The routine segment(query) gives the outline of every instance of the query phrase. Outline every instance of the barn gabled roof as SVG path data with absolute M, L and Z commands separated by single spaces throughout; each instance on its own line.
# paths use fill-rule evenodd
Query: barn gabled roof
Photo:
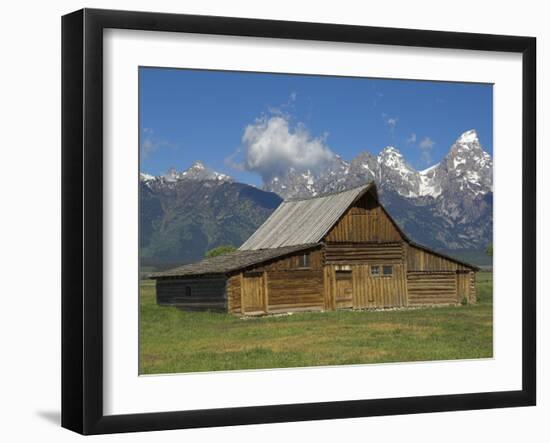
M 373 182 L 345 191 L 318 197 L 313 197 L 301 199 L 290 199 L 283 201 L 271 215 L 238 250 L 254 250 L 320 242 L 327 233 L 335 224 L 352 204 L 370 190 L 376 194 L 376 188 Z
M 321 245 L 319 244 L 302 244 L 277 248 L 257 250 L 251 250 L 243 251 L 239 250 L 214 257 L 204 259 L 198 262 L 181 266 L 165 271 L 151 274 L 150 278 L 156 278 L 175 277 L 197 275 L 210 275 L 225 274 L 236 271 L 245 269 L 249 267 L 267 262 L 271 260 L 281 258 L 285 256 L 296 252 L 309 250 Z
M 369 191 L 378 200 L 377 188 L 373 181 L 369 183 L 349 190 L 317 197 L 285 200 L 239 249 L 240 251 L 274 248 L 321 242 L 324 237 L 346 212 L 350 206 Z M 384 207 L 380 203 L 380 206 L 388 218 L 393 224 L 405 242 L 412 246 L 479 271 L 478 267 L 419 244 L 410 239 L 399 226 Z

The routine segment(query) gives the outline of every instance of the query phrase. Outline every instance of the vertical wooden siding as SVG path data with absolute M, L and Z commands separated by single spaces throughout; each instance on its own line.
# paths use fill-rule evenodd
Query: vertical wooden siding
M 266 313 L 264 300 L 265 296 L 265 273 L 261 272 L 258 272 L 251 275 L 244 273 L 242 280 L 241 311 L 243 314 L 258 313 Z
M 370 272 L 370 267 L 366 264 L 353 264 L 345 267 L 345 269 L 350 269 L 352 274 L 352 296 L 353 302 L 352 306 L 354 309 L 399 307 L 407 305 L 407 290 L 404 266 L 401 264 L 396 264 L 392 265 L 394 273 L 390 276 L 372 276 Z M 325 309 L 336 309 L 335 301 L 337 288 L 336 281 L 336 272 L 344 267 L 341 265 L 327 265 L 325 272 Z
M 227 296 L 228 312 L 235 314 L 241 314 L 241 281 L 242 277 L 240 273 L 235 275 L 230 276 L 227 281 Z
M 457 284 L 457 302 L 460 303 L 464 300 L 469 303 L 470 299 L 470 288 L 471 278 L 469 272 L 459 272 L 456 274 Z
M 268 292 L 267 296 L 268 312 L 274 312 L 308 310 L 321 310 L 324 308 L 323 285 L 323 270 L 300 270 L 294 271 L 290 270 L 288 271 L 275 271 L 267 272 L 267 284 Z
M 350 207 L 344 215 L 326 235 L 324 240 L 328 242 L 391 242 L 402 240 L 400 233 L 382 208 L 370 194 L 365 194 L 354 206 Z

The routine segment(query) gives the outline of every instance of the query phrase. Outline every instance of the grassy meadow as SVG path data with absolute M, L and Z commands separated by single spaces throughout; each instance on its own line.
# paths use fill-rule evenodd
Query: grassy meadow
M 478 303 L 474 305 L 378 311 L 343 311 L 318 313 L 296 313 L 291 315 L 242 318 L 228 314 L 201 312 L 184 312 L 172 307 L 156 306 L 154 281 L 142 280 L 140 290 L 140 374 L 152 374 L 206 371 L 296 367 L 395 362 L 484 358 L 492 357 L 493 347 L 492 274 L 483 272 L 477 275 Z

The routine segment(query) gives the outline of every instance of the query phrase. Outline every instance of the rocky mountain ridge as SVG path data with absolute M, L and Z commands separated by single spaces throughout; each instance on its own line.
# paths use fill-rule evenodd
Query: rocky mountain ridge
M 140 213 L 142 246 L 147 256 L 154 257 L 164 254 L 175 260 L 183 254 L 186 260 L 200 256 L 205 249 L 224 244 L 240 245 L 270 214 L 278 205 L 282 198 L 309 197 L 345 190 L 374 180 L 377 184 L 381 201 L 407 234 L 414 240 L 434 248 L 447 251 L 470 250 L 482 251 L 492 241 L 493 223 L 492 211 L 493 203 L 492 158 L 482 147 L 475 129 L 460 135 L 440 162 L 419 172 L 408 163 L 398 149 L 392 146 L 385 147 L 377 156 L 363 151 L 350 161 L 335 155 L 330 164 L 318 171 L 289 169 L 285 176 L 275 176 L 260 189 L 237 182 L 229 176 L 210 169 L 201 162 L 195 162 L 189 169 L 179 172 L 174 169 L 163 175 L 155 177 L 144 173 L 140 174 Z M 178 252 L 178 248 L 188 251 L 194 247 L 198 252 L 188 253 Z

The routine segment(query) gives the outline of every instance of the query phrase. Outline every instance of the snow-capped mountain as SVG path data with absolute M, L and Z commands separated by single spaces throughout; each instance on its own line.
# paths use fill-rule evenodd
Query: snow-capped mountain
M 277 193 L 285 198 L 314 196 L 350 188 L 374 180 L 382 190 L 394 192 L 405 198 L 430 198 L 435 199 L 449 192 L 458 193 L 471 198 L 492 192 L 492 158 L 482 148 L 475 130 L 470 130 L 461 135 L 452 146 L 448 154 L 441 162 L 419 172 L 408 164 L 398 149 L 392 146 L 387 146 L 376 157 L 368 152 L 363 152 L 349 162 L 336 156 L 332 163 L 322 170 L 315 172 L 310 170 L 302 171 L 290 169 L 286 175 L 273 177 L 269 182 L 264 184 L 264 189 Z
M 482 195 L 492 192 L 492 172 L 493 164 L 490 156 L 481 146 L 476 132 L 472 130 L 461 135 L 453 145 L 447 155 L 434 171 L 434 180 L 438 181 L 442 190 L 452 190 L 456 192 L 463 192 L 467 195 L 471 195 L 475 196 Z
M 473 249 L 482 249 L 492 240 L 492 160 L 490 155 L 482 149 L 476 130 L 469 130 L 458 137 L 442 161 L 424 170 L 418 171 L 408 164 L 398 149 L 388 145 L 376 156 L 368 152 L 362 152 L 349 162 L 337 156 L 326 168 L 318 172 L 289 170 L 286 175 L 274 177 L 264 185 L 264 189 L 278 194 L 285 198 L 315 196 L 351 188 L 373 180 L 377 183 L 382 202 L 413 238 L 431 246 L 448 249 L 468 248 Z
M 390 189 L 405 197 L 418 197 L 420 193 L 421 178 L 419 172 L 417 171 L 405 161 L 403 156 L 395 147 L 389 146 L 382 150 L 377 159 L 378 163 L 378 181 L 382 189 Z
M 183 180 L 206 181 L 225 182 L 232 182 L 233 180 L 230 176 L 216 171 L 206 166 L 200 161 L 196 161 L 186 170 L 179 172 L 174 168 L 171 168 L 166 174 L 159 176 L 155 176 L 144 173 L 140 173 L 140 181 L 152 186 L 159 186 L 168 185 L 172 183 L 176 183 Z
M 377 156 L 364 151 L 348 162 L 337 155 L 321 171 L 289 169 L 286 174 L 273 177 L 263 185 L 263 190 L 274 193 L 283 198 L 316 196 L 348 189 L 374 180 L 377 184 L 381 201 L 406 233 L 416 241 L 438 249 L 449 250 L 464 249 L 482 251 L 492 240 L 493 221 L 492 214 L 492 160 L 490 155 L 483 150 L 475 129 L 462 134 L 453 144 L 445 157 L 439 163 L 419 172 L 410 165 L 396 147 L 387 146 Z M 176 208 L 180 199 L 187 201 L 188 197 L 202 191 L 201 204 L 213 201 L 213 195 L 225 195 L 230 185 L 241 185 L 228 176 L 210 169 L 201 162 L 196 162 L 189 168 L 181 173 L 174 170 L 157 177 L 142 173 L 139 178 L 144 187 L 157 198 L 169 199 Z M 254 191 L 263 195 L 262 191 L 243 184 L 245 191 L 239 191 L 235 201 Z M 181 235 L 201 238 L 206 235 L 197 224 L 194 233 L 185 232 Z M 251 232 L 256 223 L 263 221 L 257 218 L 243 232 Z M 184 218 L 196 212 L 191 208 L 186 207 Z M 247 217 L 247 208 L 241 216 L 240 223 Z M 205 211 L 197 206 L 196 211 L 201 214 Z M 269 216 L 269 211 L 263 211 L 264 216 Z M 215 204 L 223 206 L 222 199 Z
M 142 174 L 139 186 L 139 225 L 140 259 L 143 266 L 151 266 L 171 267 L 200 260 L 208 250 L 223 245 L 240 246 L 279 205 L 282 200 L 277 194 L 267 192 L 246 184 L 235 182 L 223 174 L 215 173 L 202 165 L 195 163 L 191 168 L 180 173 L 174 172 L 158 177 Z

